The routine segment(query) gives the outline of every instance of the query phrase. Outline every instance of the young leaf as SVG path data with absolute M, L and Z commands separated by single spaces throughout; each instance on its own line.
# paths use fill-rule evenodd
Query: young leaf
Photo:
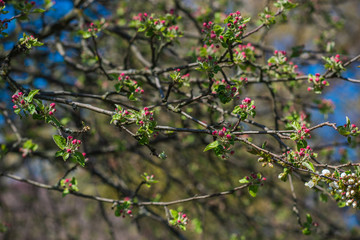
M 26 99 L 28 102 L 32 102 L 33 97 L 40 91 L 37 89 L 36 90 L 32 90 L 28 95 L 26 98 Z
M 85 165 L 85 157 L 80 152 L 76 151 L 73 155 L 75 157 L 76 161 L 80 166 L 84 167 Z
M 58 147 L 62 150 L 64 150 L 66 146 L 66 139 L 59 135 L 54 135 L 53 138 L 54 141 Z
M 253 185 L 249 186 L 248 190 L 250 195 L 253 197 L 256 197 L 258 189 L 258 185 Z
M 304 162 L 301 164 L 310 170 L 314 172 L 315 172 L 315 170 L 313 164 L 310 162 Z
M 219 146 L 219 142 L 217 141 L 215 141 L 207 145 L 205 149 L 204 148 L 204 152 L 215 148 Z

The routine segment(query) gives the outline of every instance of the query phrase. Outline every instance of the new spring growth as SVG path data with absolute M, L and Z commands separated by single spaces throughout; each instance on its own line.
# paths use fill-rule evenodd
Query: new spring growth
M 179 212 L 175 210 L 171 209 L 170 210 L 171 219 L 169 221 L 170 224 L 174 226 L 178 227 L 183 230 L 186 230 L 186 227 L 189 222 L 189 220 L 188 216 L 184 213 L 180 211 Z
M 268 74 L 273 77 L 279 78 L 281 77 L 294 78 L 300 73 L 297 71 L 298 67 L 297 65 L 290 61 L 286 55 L 286 51 L 283 51 L 275 50 L 273 56 L 268 59 L 268 70 L 269 68 Z
M 131 79 L 130 76 L 126 75 L 123 73 L 122 72 L 118 78 L 118 83 L 114 85 L 117 92 L 125 91 L 127 93 L 128 99 L 132 101 L 136 101 L 139 96 L 144 93 L 144 91 L 141 87 L 137 81 Z
M 215 137 L 217 137 L 216 141 L 212 142 L 213 143 L 208 144 L 204 150 L 204 152 L 213 149 L 215 153 L 217 156 L 222 158 L 223 159 L 229 158 L 228 154 L 234 155 L 232 154 L 236 153 L 231 149 L 234 144 L 234 140 L 235 138 L 231 133 L 229 130 L 224 127 L 220 130 L 214 130 L 211 134 Z
M 126 216 L 133 217 L 132 207 L 132 203 L 130 198 L 129 197 L 125 197 L 123 203 L 116 203 L 115 216 L 118 217 L 122 216 L 121 217 L 125 218 Z
M 66 152 L 70 154 L 76 152 L 74 151 L 78 150 L 82 142 L 81 141 L 81 140 L 74 139 L 72 136 L 68 136 L 67 139 L 66 148 Z M 83 155 L 84 157 L 84 154 Z
M 142 176 L 143 179 L 145 184 L 146 184 L 148 188 L 149 186 L 150 188 L 151 184 L 156 183 L 159 181 L 155 180 L 155 176 L 152 174 L 150 175 L 146 173 L 145 172 Z
M 246 23 L 250 21 L 250 18 L 243 18 L 240 12 L 238 11 L 234 13 L 230 13 L 224 21 L 225 26 L 223 28 L 221 25 L 215 24 L 211 21 L 203 23 L 203 27 L 202 32 L 206 34 L 205 39 L 206 44 L 218 43 L 222 45 L 222 46 L 226 48 L 235 42 L 241 42 L 241 38 L 246 28 Z
M 216 95 L 223 104 L 225 104 L 231 101 L 231 100 L 239 95 L 239 91 L 238 86 L 232 85 L 227 84 L 225 80 L 224 79 L 220 82 L 221 81 L 216 81 L 213 86 L 213 90 L 212 94 Z
M 249 185 L 248 189 L 249 193 L 252 197 L 256 197 L 259 186 L 263 186 L 265 181 L 267 180 L 266 178 L 261 175 L 261 173 L 256 173 L 258 174 L 253 173 L 249 176 L 247 176 L 242 179 L 241 179 L 238 181 L 242 184 L 247 184 Z
M 63 197 L 70 193 L 71 192 L 76 192 L 78 191 L 77 182 L 76 178 L 74 177 L 71 179 L 67 178 L 65 179 L 61 179 L 60 182 L 60 186 L 63 190 Z
M 246 97 L 246 98 L 242 100 L 241 104 L 235 107 L 233 111 L 234 114 L 236 114 L 240 115 L 240 119 L 243 120 L 245 120 L 248 116 L 249 115 L 253 117 L 256 115 L 256 110 L 255 112 L 256 107 L 254 104 L 254 100 L 253 102 L 250 98 Z
M 180 87 L 184 85 L 185 86 L 190 86 L 189 81 L 190 75 L 189 73 L 182 75 L 180 69 L 177 69 L 171 73 L 170 74 L 171 79 L 173 80 L 174 84 L 178 84 L 179 88 Z
M 236 63 L 242 63 L 246 61 L 253 62 L 257 61 L 256 60 L 255 57 L 255 47 L 250 43 L 249 43 L 245 45 L 241 45 L 241 44 L 236 48 L 234 48 L 234 59 Z
M 328 169 L 323 169 L 320 176 L 314 175 L 305 185 L 311 188 L 318 184 L 319 180 L 328 184 L 329 184 L 329 190 L 334 199 L 338 201 L 339 206 L 351 206 L 359 209 L 360 197 L 360 180 L 359 173 L 354 173 L 350 171 L 345 171 L 340 174 L 337 169 L 333 173 Z M 337 180 L 328 179 L 330 178 L 336 179 Z
M 321 76 L 320 73 L 316 73 L 315 75 L 309 74 L 308 77 L 308 82 L 313 84 L 313 86 L 312 87 L 308 87 L 307 91 L 313 91 L 317 94 L 321 94 L 323 89 L 325 86 L 329 86 L 329 83 L 325 80 L 324 76 Z
M 342 71 L 346 70 L 345 69 L 343 66 L 342 61 L 341 62 L 340 58 L 339 54 L 336 55 L 329 58 L 327 57 L 322 57 L 325 62 L 325 68 L 338 74 Z
M 14 104 L 13 109 L 24 108 L 27 104 L 27 103 L 24 98 L 24 94 L 21 92 L 19 92 L 13 95 L 12 96 L 12 101 Z

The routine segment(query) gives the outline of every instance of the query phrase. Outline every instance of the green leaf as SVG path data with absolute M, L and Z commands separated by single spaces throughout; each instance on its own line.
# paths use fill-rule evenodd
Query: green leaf
M 250 182 L 245 178 L 247 177 L 244 178 L 239 180 L 240 183 L 245 184 Z
M 73 153 L 73 158 L 74 156 L 76 160 L 79 165 L 83 167 L 85 166 L 85 157 L 80 152 L 76 151 L 77 152 Z
M 14 110 L 15 114 L 19 115 L 21 111 L 21 110 L 22 109 L 18 108 Z
M 66 187 L 63 191 L 63 192 L 62 196 L 65 197 L 68 193 L 69 195 L 69 189 L 67 188 Z
M 34 13 L 42 13 L 46 11 L 44 9 L 36 8 L 38 9 L 35 9 L 31 12 Z
M 66 140 L 66 139 L 59 135 L 54 135 L 53 138 L 54 141 L 59 148 L 63 150 L 65 149 L 67 141 Z
M 30 91 L 30 92 L 26 98 L 26 99 L 29 103 L 32 102 L 33 97 L 40 91 L 37 89 L 34 90 Z
M 313 164 L 310 162 L 304 162 L 301 164 L 310 170 L 314 172 L 315 172 L 315 170 Z
M 306 148 L 307 146 L 307 141 L 305 140 L 299 140 L 297 143 L 297 149 L 300 150 L 302 148 Z
M 177 219 L 178 217 L 178 212 L 176 210 L 170 209 L 170 213 L 172 217 L 172 218 Z
M 31 115 L 32 115 L 36 112 L 36 108 L 35 105 L 31 104 L 28 106 L 28 110 Z
M 69 158 L 70 154 L 66 152 L 64 152 L 63 156 L 62 156 L 64 161 L 65 161 Z
M 49 115 L 48 120 L 50 120 L 58 127 L 62 127 L 62 125 L 54 116 L 50 116 Z
M 311 224 L 312 222 L 312 218 L 310 214 L 306 214 L 307 223 Z
M 65 152 L 61 150 L 60 150 L 55 153 L 55 157 L 58 157 L 63 156 L 63 155 Z
M 213 149 L 219 146 L 220 143 L 217 141 L 215 141 L 207 145 L 203 152 Z
M 306 227 L 306 228 L 303 229 L 302 232 L 304 235 L 310 235 L 311 234 L 311 230 L 310 229 Z
M 256 197 L 258 189 L 258 185 L 253 185 L 249 186 L 248 190 L 250 195 L 253 197 Z

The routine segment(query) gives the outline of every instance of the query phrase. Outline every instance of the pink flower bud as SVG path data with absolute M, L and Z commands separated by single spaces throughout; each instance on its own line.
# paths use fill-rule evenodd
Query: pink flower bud
M 77 140 L 75 138 L 72 142 L 73 145 L 77 143 Z
M 133 213 L 131 212 L 133 211 L 129 210 L 127 212 L 129 215 Z
M 67 153 L 71 153 L 71 149 L 67 149 L 67 151 L 66 149 Z
M 50 108 L 54 108 L 56 104 L 55 103 L 51 103 L 50 106 Z
M 17 109 L 18 107 L 19 106 L 15 105 L 14 104 L 13 109 Z
M 54 114 L 53 111 L 49 111 L 49 115 L 52 116 Z
M 71 136 L 66 137 L 69 139 L 67 140 L 70 140 L 74 138 Z
M 82 143 L 81 140 L 77 140 L 77 144 L 81 144 Z
M 219 136 L 222 137 L 224 136 L 224 132 L 220 130 L 219 132 Z
M 356 125 L 354 124 L 351 125 L 352 128 L 356 128 Z
M 72 185 L 72 183 L 69 183 L 69 187 L 73 186 Z
M 232 137 L 231 134 L 227 134 L 226 137 L 229 141 Z
M 69 179 L 65 179 L 65 181 L 63 182 L 67 183 L 71 180 Z
M 86 157 L 86 153 L 84 152 L 81 154 L 85 157 Z
M 21 96 L 24 94 L 21 92 L 19 92 L 18 95 Z
M 315 75 L 316 77 L 320 77 L 320 73 L 316 73 Z

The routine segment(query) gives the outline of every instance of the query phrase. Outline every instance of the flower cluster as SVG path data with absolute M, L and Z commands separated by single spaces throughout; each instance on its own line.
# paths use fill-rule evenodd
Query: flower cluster
M 149 186 L 150 188 L 151 184 L 159 182 L 153 178 L 155 178 L 156 177 L 152 174 L 153 175 L 150 175 L 146 173 L 145 172 L 142 176 L 143 179 L 145 184 L 146 184 L 148 188 Z
M 180 87 L 184 85 L 185 86 L 190 86 L 189 81 L 190 75 L 189 73 L 182 75 L 180 69 L 177 69 L 171 73 L 170 72 L 170 76 L 174 83 L 178 84 L 179 88 Z
M 261 175 L 261 173 L 256 173 L 258 174 L 253 173 L 249 176 L 247 176 L 242 179 L 239 180 L 240 183 L 245 184 L 249 184 L 248 190 L 250 195 L 253 197 L 256 197 L 258 189 L 259 186 L 263 186 L 263 182 L 267 180 L 266 178 Z
M 122 108 L 121 106 L 117 105 L 116 104 L 115 113 L 112 117 L 112 119 L 110 123 L 114 123 L 116 124 L 120 123 L 124 123 L 131 119 L 133 116 L 132 112 Z
M 311 138 L 310 132 L 310 128 L 309 130 L 304 122 L 301 126 L 299 122 L 293 122 L 292 125 L 293 129 L 297 132 L 291 134 L 290 136 L 291 140 L 295 141 L 304 140 L 307 138 Z
M 332 113 L 334 112 L 335 106 L 332 100 L 328 99 L 323 99 L 315 103 L 318 103 L 318 108 L 320 112 L 321 113 L 325 115 L 326 116 L 328 115 L 326 114 Z
M 199 65 L 199 67 L 195 70 L 203 71 L 207 73 L 209 77 L 209 78 L 213 78 L 215 74 L 219 72 L 221 69 L 221 68 L 218 64 L 218 62 L 217 57 L 209 55 L 210 56 L 204 57 L 198 57 L 197 61 Z
M 55 103 L 51 103 L 48 108 L 48 113 L 50 116 L 54 114 L 56 111 L 56 107 L 55 109 L 56 104 Z
M 234 150 L 231 149 L 234 144 L 235 137 L 231 134 L 231 132 L 225 127 L 224 127 L 220 130 L 216 130 L 212 131 L 212 135 L 217 138 L 217 140 L 207 145 L 205 149 L 204 148 L 204 152 L 213 149 L 215 153 L 217 156 L 222 158 L 223 159 L 229 158 L 229 154 L 232 155 L 235 153 Z
M 183 230 L 186 230 L 186 225 L 188 224 L 189 220 L 186 214 L 185 214 L 181 212 L 175 211 L 177 210 L 170 209 L 170 213 L 172 218 L 169 222 L 171 225 L 176 226 Z
M 86 153 L 81 153 L 78 151 L 81 144 L 82 144 L 81 140 L 74 139 L 72 136 L 68 136 L 66 139 L 63 137 L 59 135 L 54 135 L 53 138 L 54 141 L 61 150 L 57 151 L 55 155 L 55 157 L 62 157 L 65 162 L 70 156 L 70 160 L 81 165 L 81 166 L 85 166 L 85 159 Z
M 266 7 L 263 12 L 259 14 L 260 20 L 263 24 L 267 25 L 271 25 L 276 23 L 275 18 L 275 14 L 271 11 L 270 11 L 268 7 Z
M 21 116 L 21 111 L 22 109 L 24 114 L 26 117 L 28 113 L 32 115 L 36 113 L 36 105 L 32 104 L 34 96 L 40 91 L 38 90 L 31 90 L 26 97 L 22 91 L 18 92 L 13 95 L 12 96 L 12 102 L 14 103 L 13 108 L 15 113 Z M 42 105 L 40 101 L 38 101 L 38 104 Z
M 213 88 L 213 94 L 216 94 L 220 101 L 225 104 L 229 102 L 235 97 L 239 95 L 238 88 L 234 85 L 229 85 L 228 83 L 227 85 L 225 80 L 221 80 L 222 84 L 220 84 L 220 81 L 216 81 Z
M 145 13 L 140 13 L 136 16 L 133 17 L 133 21 L 129 24 L 138 29 L 138 32 L 144 32 L 146 37 L 151 37 L 156 36 L 158 40 L 164 40 L 170 42 L 177 38 L 182 36 L 183 34 L 179 29 L 177 25 L 177 20 L 181 19 L 181 17 L 174 15 L 172 11 L 164 16 L 157 17 L 153 15 L 149 16 L 149 14 Z
M 220 43 L 223 47 L 227 48 L 233 44 L 231 43 L 237 42 L 241 42 L 241 38 L 246 28 L 246 23 L 250 21 L 250 18 L 243 18 L 240 12 L 238 11 L 234 13 L 230 13 L 224 21 L 227 27 L 221 27 L 221 26 L 210 21 L 203 23 L 203 28 L 202 32 L 206 34 L 205 38 L 206 44 L 216 43 Z
M 25 107 L 25 106 L 27 103 L 24 98 L 24 94 L 21 92 L 19 92 L 13 95 L 12 96 L 12 101 L 14 104 L 13 109 L 18 109 L 19 107 L 21 108 Z
M 117 203 L 115 211 L 115 216 L 118 217 L 122 216 L 124 219 L 127 216 L 133 217 L 132 212 L 132 203 L 130 198 L 129 197 L 125 197 L 123 203 Z
M 76 192 L 78 191 L 77 182 L 76 178 L 74 177 L 71 179 L 67 178 L 65 179 L 61 179 L 60 182 L 60 186 L 63 190 L 63 194 L 62 195 L 63 197 L 70 193 L 71 192 Z
M 141 87 L 137 81 L 131 79 L 130 76 L 128 76 L 123 73 L 122 72 L 118 78 L 118 83 L 114 85 L 117 92 L 124 91 L 128 92 L 127 93 L 128 99 L 132 101 L 136 101 L 140 95 L 144 93 L 144 91 Z
M 26 141 L 20 149 L 19 147 L 19 152 L 23 153 L 22 154 L 23 159 L 24 158 L 28 155 L 30 155 L 30 154 L 38 149 L 38 144 L 33 143 L 31 139 L 30 139 Z
M 339 58 L 341 57 L 337 54 L 336 56 L 333 56 L 329 58 L 327 57 L 323 57 L 323 60 L 325 60 L 325 68 L 331 71 L 338 73 L 345 70 L 345 69 L 342 64 L 343 64 L 341 60 Z
M 342 126 L 337 127 L 339 133 L 344 136 L 348 137 L 348 141 L 350 142 L 350 136 L 356 137 L 357 136 L 360 134 L 360 130 L 359 129 L 356 125 L 351 123 L 349 118 L 347 116 L 346 118 L 346 124 L 345 124 Z
M 246 98 L 242 100 L 241 104 L 235 107 L 233 111 L 234 114 L 236 114 L 240 115 L 240 118 L 241 120 L 245 120 L 248 116 L 249 115 L 253 117 L 255 117 L 256 113 L 255 108 L 256 110 L 256 106 L 254 105 L 254 101 L 247 97 Z
M 337 200 L 340 207 L 348 206 L 352 206 L 354 208 L 360 208 L 360 180 L 359 173 L 353 173 L 350 171 L 345 171 L 340 174 L 338 170 L 336 170 L 332 173 L 327 169 L 323 169 L 320 176 L 314 175 L 305 185 L 311 188 L 318 184 L 320 181 L 324 182 L 328 184 L 330 193 L 334 196 L 335 200 Z
M 281 51 L 275 50 L 274 52 L 274 56 L 273 56 L 268 59 L 268 64 L 269 68 L 268 73 L 271 76 L 278 78 L 295 78 L 298 74 L 297 70 L 298 66 L 291 62 L 286 55 L 286 51 Z
M 136 134 L 140 144 L 147 144 L 149 143 L 149 139 L 153 136 L 156 125 L 157 124 L 153 116 L 153 111 L 149 111 L 149 108 L 145 107 L 141 111 L 134 113 L 134 115 L 136 119 L 136 124 L 140 126 Z
M 284 159 L 285 160 L 293 164 L 295 167 L 300 168 L 304 167 L 312 171 L 314 171 L 314 168 L 311 162 L 311 159 L 317 157 L 317 154 L 313 152 L 312 148 L 309 146 L 304 147 L 306 148 L 300 148 L 299 151 L 288 151 L 282 155 Z
M 238 48 L 234 48 L 234 59 L 235 63 L 242 63 L 246 61 L 253 62 L 255 62 L 256 61 L 255 56 L 255 50 L 254 45 L 253 47 L 251 43 L 249 43 L 245 45 L 239 45 Z
M 309 83 L 313 83 L 313 87 L 308 87 L 307 91 L 312 91 L 312 89 L 315 93 L 320 94 L 325 86 L 329 86 L 329 84 L 325 79 L 325 78 L 318 73 L 314 74 L 316 75 L 309 74 L 308 77 L 308 81 Z
M 37 38 L 36 38 L 32 35 L 29 36 L 24 33 L 23 32 L 23 37 L 19 39 L 19 44 L 24 48 L 26 53 L 28 53 L 31 48 L 35 46 L 41 46 L 44 44 L 40 42 L 39 42 Z
M 332 195 L 335 195 L 335 198 L 345 203 L 346 206 L 351 206 L 354 208 L 358 208 L 358 207 L 360 203 L 360 179 L 358 175 L 349 171 L 348 171 L 341 173 L 341 174 L 338 182 L 334 181 L 329 184 L 330 189 Z
M 66 152 L 70 154 L 76 152 L 74 151 L 78 150 L 82 142 L 81 141 L 81 140 L 74 139 L 72 136 L 69 136 L 67 137 Z

